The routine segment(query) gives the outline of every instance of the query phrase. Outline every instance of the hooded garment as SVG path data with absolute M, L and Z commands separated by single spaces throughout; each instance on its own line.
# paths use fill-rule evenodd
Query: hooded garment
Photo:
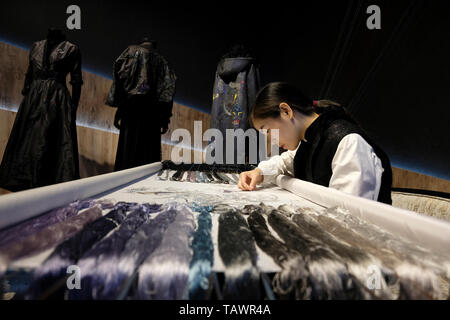
M 114 62 L 113 81 L 106 103 L 107 105 L 119 108 L 116 115 L 120 120 L 120 132 L 115 164 L 116 171 L 156 162 L 161 160 L 161 128 L 167 127 L 172 116 L 173 100 L 175 94 L 176 76 L 166 59 L 155 49 L 150 44 L 130 45 Z
M 33 44 L 29 52 L 29 64 L 22 93 L 24 97 L 19 107 L 3 158 L 0 167 L 0 187 L 13 191 L 18 191 L 67 181 L 79 178 L 78 152 L 76 126 L 76 107 L 66 85 L 66 77 L 69 72 L 71 76 L 70 84 L 74 87 L 82 85 L 81 56 L 78 46 L 68 41 L 62 41 L 56 44 L 53 48 L 49 48 L 48 40 L 41 40 Z
M 255 102 L 257 93 L 260 87 L 259 70 L 253 58 L 247 57 L 238 57 L 234 58 L 226 58 L 221 60 L 218 65 L 215 77 L 210 127 L 221 131 L 223 136 L 223 163 L 227 163 L 226 156 L 226 129 L 241 129 L 245 131 L 250 128 L 248 119 L 251 109 Z M 236 164 L 240 154 L 244 154 L 245 163 L 248 162 L 248 144 L 244 150 L 237 148 L 236 138 L 234 141 L 234 164 Z

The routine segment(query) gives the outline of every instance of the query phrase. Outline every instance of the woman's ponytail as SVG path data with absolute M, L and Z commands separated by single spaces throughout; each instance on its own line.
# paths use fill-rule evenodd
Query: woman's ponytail
M 342 107 L 340 104 L 334 101 L 330 100 L 322 99 L 324 100 L 313 100 L 313 105 L 315 109 L 315 112 L 319 114 L 325 111 L 326 111 L 327 108 L 332 107 Z
M 251 111 L 249 120 L 252 126 L 254 119 L 276 118 L 280 116 L 280 110 L 279 105 L 284 102 L 288 104 L 291 108 L 307 116 L 316 113 L 320 114 L 330 107 L 341 107 L 339 103 L 329 100 L 313 100 L 307 96 L 298 88 L 286 82 L 272 82 L 263 87 L 259 92 L 256 98 L 256 102 Z

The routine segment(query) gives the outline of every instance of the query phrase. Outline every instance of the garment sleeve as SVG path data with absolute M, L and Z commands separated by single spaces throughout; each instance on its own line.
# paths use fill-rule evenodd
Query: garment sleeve
M 21 93 L 24 95 L 24 96 L 28 94 L 32 80 L 33 80 L 33 66 L 31 57 L 35 46 L 35 44 L 34 42 L 29 51 L 29 63 L 25 76 L 24 86 Z
M 113 79 L 109 93 L 105 102 L 106 105 L 119 108 L 123 103 L 125 99 L 125 94 L 124 89 L 119 77 L 119 73 L 125 60 L 126 55 L 129 51 L 129 48 L 126 48 L 120 55 L 113 63 Z
M 165 118 L 168 123 L 172 115 L 173 101 L 175 95 L 176 87 L 176 76 L 174 72 L 168 62 L 160 55 L 159 60 L 157 79 L 156 86 L 158 104 L 162 107 L 161 113 L 163 118 Z
M 81 63 L 82 65 L 81 57 L 81 53 L 77 45 L 75 48 L 73 54 L 73 65 L 72 69 L 70 73 L 71 77 L 70 83 L 72 86 L 76 85 L 80 85 L 80 87 L 83 83 L 82 76 L 82 72 Z
M 220 117 L 219 116 L 220 108 L 222 105 L 222 101 L 221 96 L 219 92 L 219 82 L 221 81 L 217 71 L 215 73 L 215 79 L 213 89 L 212 102 L 211 113 L 210 128 L 215 129 L 219 129 L 219 122 Z
M 250 70 L 247 77 L 248 78 L 247 85 L 247 96 L 248 100 L 247 102 L 248 110 L 246 110 L 247 117 L 250 115 L 252 107 L 255 105 L 256 98 L 260 85 L 259 72 L 258 67 L 254 62 L 251 66 Z
M 381 178 L 384 170 L 381 161 L 376 154 L 371 146 L 358 134 L 353 133 L 346 136 L 341 140 L 332 161 L 332 176 L 330 180 L 329 187 L 338 190 L 361 197 L 373 200 L 377 200 L 381 185 Z
M 295 155 L 298 149 L 293 150 L 289 150 L 284 152 L 280 155 L 274 156 L 267 160 L 260 162 L 258 166 L 264 176 L 264 183 L 273 183 L 278 175 L 283 174 L 287 175 L 294 176 L 294 166 L 293 164 Z

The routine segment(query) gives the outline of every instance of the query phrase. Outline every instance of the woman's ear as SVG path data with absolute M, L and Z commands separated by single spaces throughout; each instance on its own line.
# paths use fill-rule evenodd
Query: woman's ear
M 287 116 L 289 120 L 293 118 L 294 114 L 292 109 L 291 108 L 287 103 L 283 102 L 279 105 L 280 111 L 280 115 L 285 117 Z

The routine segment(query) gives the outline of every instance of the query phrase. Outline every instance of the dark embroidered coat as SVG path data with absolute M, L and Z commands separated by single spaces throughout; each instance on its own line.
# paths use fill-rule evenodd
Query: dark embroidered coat
M 176 76 L 168 62 L 157 50 L 145 44 L 129 46 L 115 61 L 113 67 L 113 83 L 107 98 L 106 105 L 119 108 L 117 116 L 120 120 L 120 133 L 115 165 L 115 171 L 155 162 L 161 160 L 161 129 L 168 126 L 172 113 L 173 103 L 176 87 Z
M 215 76 L 215 80 L 212 99 L 211 120 L 210 126 L 221 131 L 224 139 L 223 142 L 224 149 L 223 153 L 224 159 L 224 164 L 226 161 L 225 151 L 226 139 L 226 129 L 241 129 L 245 131 L 250 128 L 248 119 L 251 108 L 255 102 L 257 93 L 260 86 L 259 69 L 253 58 L 246 57 L 225 58 L 219 62 Z M 235 165 L 239 153 L 244 152 L 248 155 L 248 151 L 237 150 L 237 145 L 235 140 L 234 149 L 234 161 Z

